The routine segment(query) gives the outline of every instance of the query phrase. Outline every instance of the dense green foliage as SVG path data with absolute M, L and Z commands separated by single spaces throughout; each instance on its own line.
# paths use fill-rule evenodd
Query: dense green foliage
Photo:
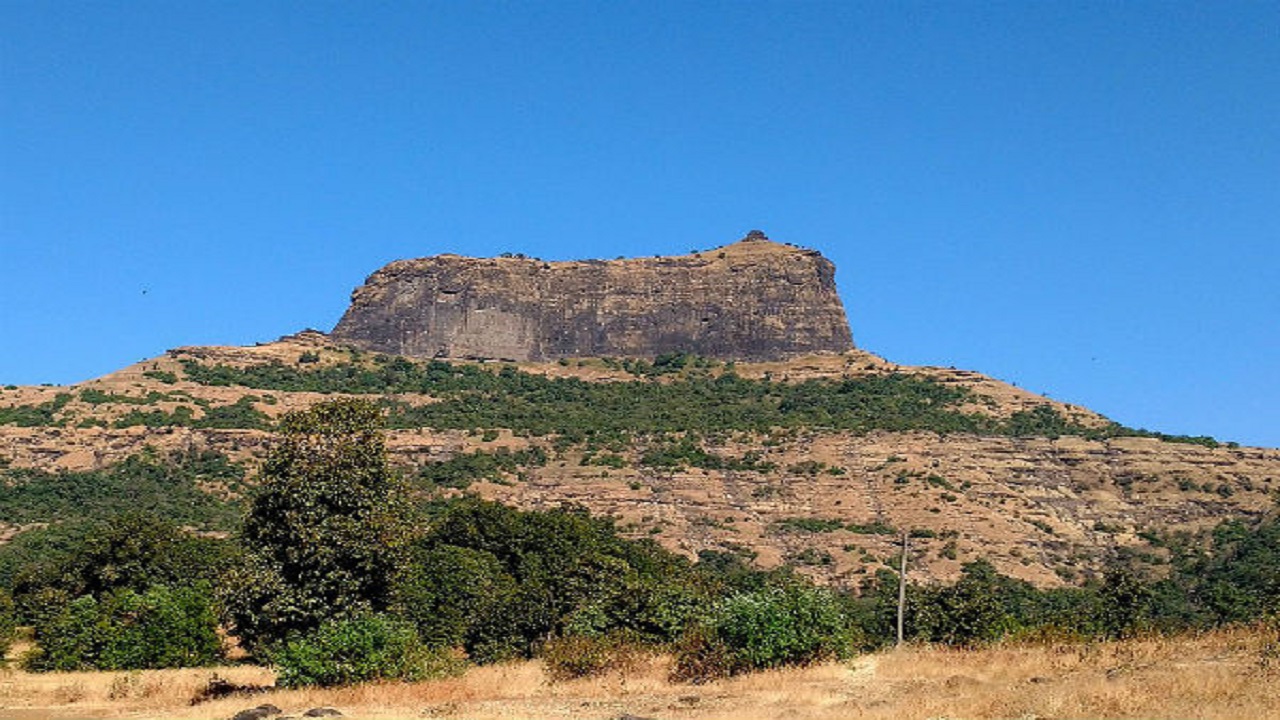
M 212 607 L 210 588 L 206 582 L 182 587 L 154 585 L 142 591 L 122 589 L 99 595 L 83 595 L 40 616 L 34 626 L 38 651 L 26 659 L 27 667 L 34 670 L 119 670 L 188 667 L 212 664 L 222 658 L 221 640 L 217 633 L 217 619 Z
M 399 590 L 400 608 L 416 623 L 423 637 L 433 643 L 464 648 L 471 658 L 482 661 L 532 655 L 545 637 L 567 634 L 599 635 L 623 629 L 644 640 L 659 642 L 675 638 L 698 607 L 701 597 L 688 562 L 650 543 L 620 539 L 611 523 L 572 509 L 523 513 L 499 504 L 468 497 L 437 503 L 429 531 L 416 543 L 414 561 Z
M 412 557 L 410 567 L 396 589 L 397 613 L 412 622 L 425 642 L 434 647 L 463 648 L 475 659 L 499 658 L 513 653 L 516 618 L 510 610 L 518 591 L 517 582 L 491 552 L 459 546 L 442 544 L 416 547 Z
M 202 581 L 213 582 L 234 559 L 234 548 L 226 541 L 192 535 L 173 524 L 146 513 L 134 512 L 105 517 L 95 521 L 61 523 L 49 528 L 24 532 L 0 550 L 0 580 L 13 595 L 21 619 L 34 623 L 53 607 L 83 596 L 100 597 L 122 590 L 142 592 L 155 585 L 181 586 Z
M 368 402 L 342 399 L 323 403 L 282 417 L 277 443 L 268 456 L 241 533 L 246 556 L 223 583 L 223 600 L 233 627 L 245 646 L 253 650 L 283 640 L 292 633 L 310 631 L 326 620 L 383 611 L 389 603 L 392 580 L 399 567 L 408 526 L 403 489 L 387 462 L 379 410 Z
M 793 665 L 805 665 L 849 655 L 855 647 L 856 631 L 835 595 L 831 591 L 791 579 L 755 591 L 735 594 L 721 600 L 702 621 L 701 627 L 691 631 L 678 648 L 675 675 L 683 680 L 700 681 L 723 675 Z
M 441 654 L 426 647 L 419 638 L 412 624 L 384 615 L 362 615 L 326 621 L 311 631 L 292 637 L 269 655 L 279 670 L 277 683 L 280 687 L 331 686 L 390 680 L 415 681 L 442 672 L 449 665 Z
M 234 561 L 235 550 L 227 541 L 195 536 L 147 513 L 135 512 L 89 521 L 69 521 L 23 533 L 0 549 L 0 575 L 6 599 L 12 592 L 16 619 L 33 626 L 38 650 L 25 661 L 34 670 L 125 669 L 198 666 L 216 662 L 223 656 L 211 586 Z
M 1245 621 L 1280 614 L 1280 519 L 1272 517 L 1254 522 L 1236 519 L 1223 522 L 1209 534 L 1207 539 L 1184 535 L 1162 539 L 1172 553 L 1173 571 L 1169 579 L 1151 588 L 1149 602 L 1153 606 L 1152 615 L 1178 622 L 1206 625 Z
M 0 521 L 16 524 L 85 518 L 98 518 L 126 511 L 141 511 L 185 525 L 217 530 L 232 529 L 242 510 L 240 503 L 221 499 L 208 492 L 202 485 L 220 484 L 234 491 L 241 488 L 244 469 L 217 452 L 192 452 L 169 457 L 146 451 L 104 470 L 84 472 L 48 472 L 30 469 L 0 468 Z
M 1018 621 L 1019 597 L 1036 593 L 1029 584 L 1000 575 L 990 563 L 980 561 L 965 565 L 960 579 L 952 585 L 923 588 L 913 596 L 912 631 L 917 638 L 949 645 L 969 645 L 998 639 L 1013 629 Z
M 0 662 L 7 656 L 11 645 L 15 637 L 18 619 L 16 614 L 14 602 L 9 592 L 0 588 Z
M 491 452 L 481 450 L 470 453 L 460 453 L 447 460 L 429 463 L 419 468 L 418 479 L 426 489 L 437 487 L 465 488 L 473 481 L 485 479 L 500 480 L 505 473 L 514 473 L 522 468 L 544 466 L 548 460 L 546 451 L 537 446 L 528 449 L 513 451 L 503 447 Z

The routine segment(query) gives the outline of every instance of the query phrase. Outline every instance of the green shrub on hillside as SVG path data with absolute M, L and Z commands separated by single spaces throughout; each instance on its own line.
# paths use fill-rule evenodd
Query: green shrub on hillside
M 153 586 L 141 592 L 125 589 L 99 596 L 84 595 L 39 618 L 34 627 L 38 650 L 27 659 L 26 668 L 39 671 L 122 670 L 208 666 L 222 659 L 222 649 L 209 586 L 202 583 L 189 587 Z
M 420 641 L 412 624 L 389 616 L 373 614 L 326 621 L 310 631 L 292 637 L 270 654 L 271 662 L 279 668 L 277 685 L 288 688 L 311 686 L 329 687 L 376 681 L 417 681 L 433 675 L 445 674 L 451 666 L 446 656 L 431 650 Z
M 771 525 L 774 530 L 785 532 L 820 533 L 832 532 L 846 528 L 841 520 L 805 517 L 788 517 L 774 521 Z
M 73 395 L 69 393 L 58 393 L 54 399 L 37 405 L 23 405 L 0 407 L 0 425 L 15 425 L 21 427 L 36 427 L 56 425 L 60 422 L 55 417 L 67 403 L 73 399 Z
M 512 473 L 524 468 L 544 466 L 548 460 L 546 452 L 540 446 L 513 451 L 506 448 L 499 448 L 493 451 L 480 450 L 470 453 L 459 453 L 446 460 L 429 463 L 419 468 L 418 478 L 426 488 L 443 487 L 463 489 L 478 479 L 498 480 L 506 473 Z
M 83 402 L 93 405 L 111 403 L 133 405 L 147 405 L 175 399 L 175 397 L 168 394 L 154 391 L 149 392 L 144 396 L 132 396 L 107 392 L 94 388 L 87 388 L 79 391 L 79 399 Z
M 0 468 L 0 521 L 17 525 L 82 518 L 97 518 L 128 511 L 142 511 L 182 524 L 211 529 L 231 529 L 243 509 L 238 502 L 224 500 L 206 491 L 201 485 L 215 482 L 237 488 L 243 479 L 244 469 L 220 454 L 207 451 L 165 456 L 147 451 L 130 457 L 120 463 L 101 470 L 81 472 L 51 472 L 22 468 Z
M 725 671 L 729 674 L 794 665 L 806 665 L 849 655 L 856 644 L 857 632 L 850 624 L 838 600 L 831 591 L 798 582 L 791 582 L 751 592 L 736 594 L 719 602 L 706 620 L 704 629 L 679 646 L 676 661 L 676 676 L 686 680 L 706 680 L 708 672 Z
M 854 534 L 870 535 L 894 535 L 898 534 L 898 530 L 894 526 L 881 522 L 878 521 L 865 524 L 851 523 L 845 527 Z

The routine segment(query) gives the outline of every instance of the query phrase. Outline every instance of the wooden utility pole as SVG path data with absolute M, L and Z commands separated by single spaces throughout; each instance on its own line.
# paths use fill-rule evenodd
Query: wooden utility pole
M 908 545 L 908 534 L 904 529 L 901 540 L 901 557 L 899 579 L 897 621 L 897 646 L 901 646 L 904 641 L 904 623 L 906 592 L 906 580 Z

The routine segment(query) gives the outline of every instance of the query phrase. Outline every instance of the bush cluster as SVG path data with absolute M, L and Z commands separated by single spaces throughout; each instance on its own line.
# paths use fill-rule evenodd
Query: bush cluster
M 213 610 L 210 587 L 204 583 L 183 587 L 154 585 L 141 592 L 125 588 L 98 596 L 83 595 L 37 618 L 34 635 L 38 650 L 26 659 L 27 668 L 35 670 L 120 670 L 191 667 L 213 664 L 223 657 L 221 639 L 217 632 L 217 616 Z
M 691 564 L 649 542 L 628 541 L 618 536 L 612 523 L 575 508 L 526 512 L 471 497 L 436 502 L 430 510 L 435 517 L 429 529 L 415 545 L 413 557 L 398 587 L 398 608 L 417 625 L 423 637 L 436 644 L 463 648 L 470 658 L 481 661 L 533 656 L 545 638 L 573 634 L 599 635 L 623 630 L 644 641 L 663 642 L 674 639 L 702 600 L 693 584 Z
M 734 594 L 720 601 L 695 631 L 690 633 L 679 646 L 674 674 L 679 680 L 704 681 L 718 676 L 785 666 L 805 665 L 849 656 L 856 646 L 857 632 L 835 595 L 828 590 L 793 580 L 752 592 Z
M 277 684 L 282 687 L 351 685 L 364 682 L 394 680 L 412 681 L 446 673 L 450 667 L 448 658 L 424 645 L 411 624 L 392 617 L 373 614 L 326 621 L 310 632 L 299 634 L 282 643 L 268 655 L 279 670 Z
M 229 541 L 196 536 L 146 512 L 128 512 L 92 521 L 69 521 L 22 533 L 0 550 L 0 583 L 12 594 L 20 621 L 33 624 L 49 611 L 82 596 L 99 598 L 120 590 L 143 592 L 154 585 L 185 586 L 201 582 L 216 583 L 225 569 L 234 564 L 235 548 Z

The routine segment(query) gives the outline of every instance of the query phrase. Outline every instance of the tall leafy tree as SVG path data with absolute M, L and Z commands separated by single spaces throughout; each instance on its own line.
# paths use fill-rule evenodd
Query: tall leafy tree
M 400 567 L 408 529 L 404 494 L 399 480 L 387 462 L 380 409 L 364 400 L 342 399 L 320 403 L 282 417 L 278 438 L 263 467 L 259 487 L 244 522 L 241 534 L 248 558 L 226 578 L 224 602 L 232 626 L 246 647 L 254 651 L 287 638 L 291 633 L 314 630 L 324 621 L 384 610 L 389 604 L 393 577 Z

